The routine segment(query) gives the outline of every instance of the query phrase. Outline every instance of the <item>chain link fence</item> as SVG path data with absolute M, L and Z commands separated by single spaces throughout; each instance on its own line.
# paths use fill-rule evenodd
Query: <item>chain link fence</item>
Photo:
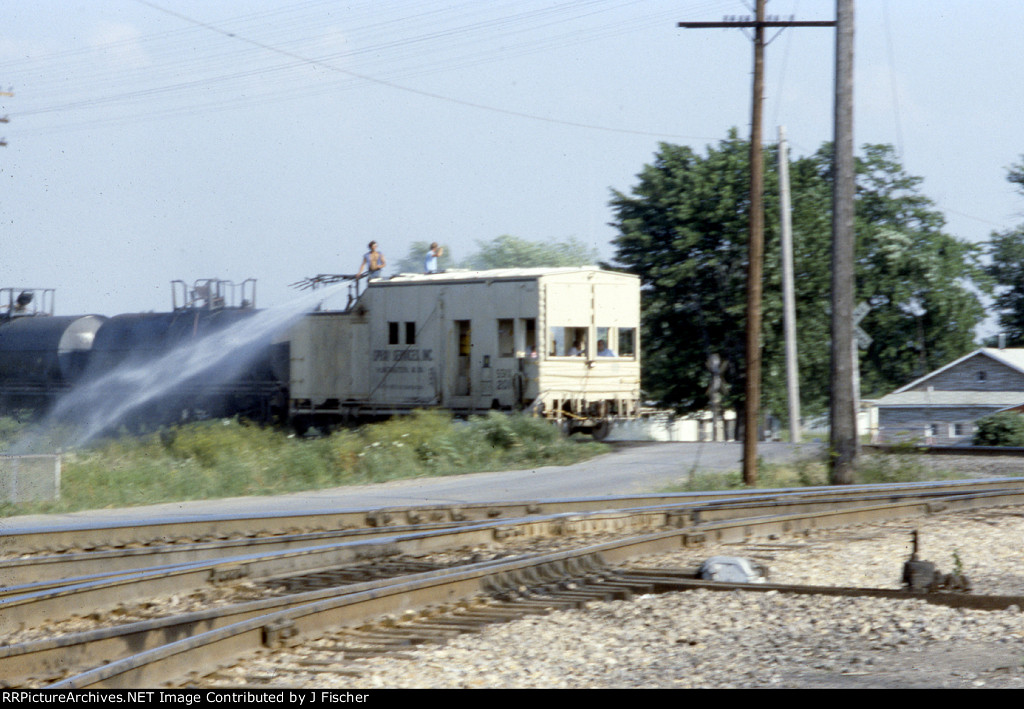
M 0 501 L 12 503 L 35 501 L 58 500 L 60 495 L 61 459 L 59 455 L 47 454 L 45 455 L 0 455 Z

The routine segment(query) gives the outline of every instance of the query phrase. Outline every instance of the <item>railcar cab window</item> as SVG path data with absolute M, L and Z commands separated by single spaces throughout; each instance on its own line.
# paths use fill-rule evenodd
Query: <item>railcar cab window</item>
M 599 327 L 595 329 L 597 334 L 596 343 L 596 349 L 595 353 L 597 357 L 602 358 L 616 357 L 616 353 L 615 349 L 616 345 L 615 341 L 611 337 L 613 330 L 608 327 Z
M 582 327 L 557 327 L 550 327 L 548 350 L 548 356 L 561 357 L 586 357 L 588 353 L 588 328 Z
M 388 345 L 399 345 L 403 344 L 400 337 L 402 332 L 402 323 L 398 322 L 388 322 Z M 405 345 L 414 345 L 416 342 L 416 322 L 404 322 Z
M 498 346 L 499 356 L 505 358 L 515 357 L 514 319 L 497 319 Z
M 618 328 L 617 338 L 618 342 L 617 356 L 633 358 L 636 356 L 636 328 Z
M 524 355 L 534 359 L 538 356 L 536 328 L 536 321 L 532 318 L 519 319 L 519 327 L 517 332 L 517 336 L 523 338 L 522 349 Z M 519 348 L 517 338 L 517 351 Z
M 515 357 L 536 359 L 537 355 L 536 321 L 532 318 L 521 318 L 517 319 L 509 318 L 497 319 L 498 352 L 500 357 L 507 358 Z

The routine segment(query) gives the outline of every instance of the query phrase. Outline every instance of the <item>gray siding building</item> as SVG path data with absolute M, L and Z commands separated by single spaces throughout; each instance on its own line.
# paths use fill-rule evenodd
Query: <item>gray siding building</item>
M 976 429 L 975 421 L 983 416 L 1024 405 L 1024 349 L 981 348 L 877 400 L 878 420 L 878 440 L 882 443 L 904 441 L 938 445 L 951 445 L 970 442 Z

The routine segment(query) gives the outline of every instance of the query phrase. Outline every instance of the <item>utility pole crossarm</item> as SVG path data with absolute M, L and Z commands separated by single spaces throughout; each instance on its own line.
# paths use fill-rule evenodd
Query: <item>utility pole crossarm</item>
M 752 19 L 750 20 L 710 22 L 678 22 L 677 26 L 683 28 L 777 28 L 802 27 L 836 27 L 836 21 L 788 21 L 770 20 L 759 22 Z

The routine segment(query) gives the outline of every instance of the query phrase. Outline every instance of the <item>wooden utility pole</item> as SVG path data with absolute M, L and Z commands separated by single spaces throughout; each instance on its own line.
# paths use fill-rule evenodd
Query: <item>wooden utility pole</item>
M 746 361 L 744 425 L 743 477 L 745 485 L 754 485 L 757 480 L 757 451 L 759 410 L 761 391 L 761 312 L 764 239 L 762 132 L 764 31 L 766 27 L 834 26 L 834 21 L 803 22 L 765 18 L 765 0 L 757 0 L 755 18 L 729 18 L 722 22 L 679 22 L 677 26 L 685 28 L 754 28 L 754 66 L 750 155 L 750 203 L 748 257 L 747 312 L 745 355 Z
M 779 143 L 778 166 L 779 173 L 781 222 L 780 226 L 784 329 L 785 342 L 788 409 L 791 442 L 799 444 L 801 437 L 799 382 L 797 351 L 795 297 L 793 266 L 793 246 L 790 189 L 788 163 L 788 147 L 784 127 L 778 126 Z
M 852 484 L 857 454 L 857 434 L 854 386 L 855 379 L 853 330 L 854 274 L 854 208 L 855 176 L 853 154 L 853 52 L 854 0 L 836 0 L 837 14 L 835 77 L 834 157 L 832 274 L 832 306 L 830 430 L 830 482 L 834 484 Z

